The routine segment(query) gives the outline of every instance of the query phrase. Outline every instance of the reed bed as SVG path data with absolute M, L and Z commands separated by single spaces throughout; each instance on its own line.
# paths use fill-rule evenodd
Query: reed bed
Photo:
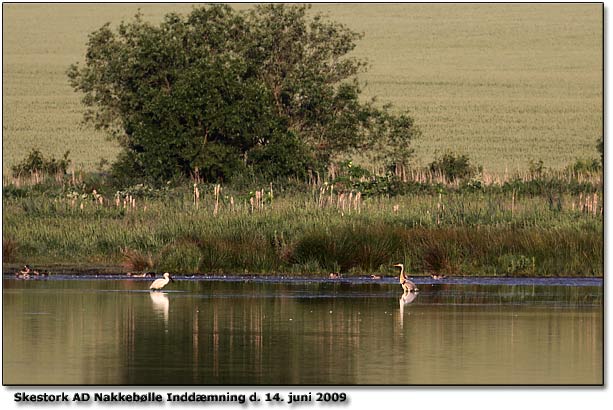
M 349 276 L 375 272 L 392 273 L 391 264 L 402 262 L 416 275 L 438 272 L 455 275 L 603 276 L 603 246 L 602 199 L 599 194 L 559 195 L 555 200 L 541 196 L 517 196 L 513 193 L 494 194 L 449 192 L 443 194 L 364 198 L 359 193 L 339 192 L 325 185 L 308 193 L 273 197 L 272 185 L 242 196 L 219 185 L 199 187 L 197 201 L 194 192 L 167 198 L 104 197 L 96 192 L 75 198 L 46 196 L 12 197 L 3 200 L 3 249 L 9 251 L 12 261 L 20 263 L 51 264 L 116 265 L 119 271 L 160 270 L 188 274 L 225 273 L 316 275 L 339 272 Z

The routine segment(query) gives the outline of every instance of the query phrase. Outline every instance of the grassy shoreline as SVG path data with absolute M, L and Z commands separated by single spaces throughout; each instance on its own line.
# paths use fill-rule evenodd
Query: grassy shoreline
M 595 140 L 602 136 L 602 4 L 533 5 L 448 5 L 444 14 L 439 6 L 418 4 L 344 6 L 315 4 L 312 12 L 321 12 L 365 35 L 353 55 L 370 60 L 372 67 L 359 76 L 367 99 L 378 95 L 380 103 L 392 103 L 400 110 L 408 109 L 425 136 L 414 142 L 416 174 L 403 175 L 401 183 L 388 179 L 380 165 L 354 158 L 377 178 L 364 181 L 346 180 L 345 186 L 311 182 L 298 181 L 296 189 L 281 189 L 275 181 L 258 186 L 242 180 L 216 193 L 213 185 L 200 185 L 199 200 L 189 183 L 163 191 L 104 186 L 105 163 L 114 162 L 120 149 L 115 141 L 106 139 L 103 132 L 79 126 L 84 108 L 67 81 L 66 68 L 83 57 L 87 35 L 108 21 L 114 26 L 136 14 L 139 5 L 7 5 L 5 9 L 5 84 L 3 159 L 3 262 L 38 265 L 114 266 L 126 271 L 146 269 L 191 273 L 240 273 L 305 275 L 391 273 L 391 263 L 404 262 L 415 275 L 426 275 L 432 271 L 453 275 L 604 276 L 602 174 L 586 176 L 565 168 L 570 161 L 585 165 L 594 157 Z M 55 185 L 40 181 L 39 172 L 11 180 L 8 170 L 33 148 L 58 157 L 70 147 L 74 160 L 71 175 L 56 175 Z M 482 176 L 452 183 L 423 171 L 429 162 L 447 150 L 470 155 L 471 163 L 485 167 Z M 190 12 L 191 4 L 155 4 L 142 7 L 145 20 L 158 23 L 169 11 Z M 78 174 L 100 170 L 97 180 L 83 181 Z M 542 176 L 543 170 L 561 170 L 557 176 Z
M 323 275 L 338 271 L 347 276 L 395 273 L 392 264 L 403 262 L 416 277 L 434 272 L 460 276 L 576 276 L 599 277 L 603 276 L 603 229 L 601 200 L 595 195 L 562 194 L 553 199 L 549 196 L 517 196 L 513 193 L 458 192 L 365 198 L 352 193 L 339 193 L 323 189 L 277 197 L 269 189 L 242 195 L 222 189 L 217 193 L 204 187 L 197 204 L 190 193 L 154 198 L 120 197 L 96 199 L 91 195 L 55 197 L 43 195 L 3 199 L 3 249 L 6 263 L 42 265 L 117 266 L 124 272 L 150 270 L 187 274 L 250 274 Z M 586 207 L 588 197 L 591 208 Z

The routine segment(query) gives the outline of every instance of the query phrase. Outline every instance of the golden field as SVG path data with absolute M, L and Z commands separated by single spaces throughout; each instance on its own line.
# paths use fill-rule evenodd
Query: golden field
M 423 138 L 415 142 L 416 162 L 423 165 L 447 149 L 467 154 L 474 163 L 483 165 L 486 171 L 496 173 L 526 168 L 530 159 L 542 159 L 547 167 L 562 168 L 576 158 L 596 157 L 595 141 L 603 134 L 603 43 L 603 7 L 599 4 L 330 4 L 313 6 L 313 12 L 322 12 L 364 34 L 354 54 L 369 60 L 371 69 L 360 77 L 366 83 L 364 97 L 377 96 L 380 103 L 391 102 L 399 109 L 409 109 L 423 131 Z M 3 4 L 3 172 L 35 147 L 58 158 L 69 148 L 74 165 L 85 170 L 93 170 L 102 158 L 112 161 L 119 149 L 101 133 L 81 125 L 80 96 L 69 87 L 65 72 L 70 63 L 82 61 L 88 34 L 109 20 L 113 25 L 130 18 L 140 9 L 148 20 L 157 21 L 169 11 L 189 12 L 192 6 L 185 4 Z

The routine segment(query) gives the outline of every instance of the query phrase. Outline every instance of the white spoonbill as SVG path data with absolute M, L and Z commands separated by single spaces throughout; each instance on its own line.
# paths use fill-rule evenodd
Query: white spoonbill
M 160 290 L 164 288 L 169 282 L 174 282 L 174 279 L 172 278 L 168 272 L 164 272 L 163 278 L 157 279 L 150 285 L 150 289 L 153 290 Z
M 419 290 L 413 282 L 408 279 L 404 273 L 404 265 L 402 264 L 395 264 L 394 267 L 400 267 L 400 271 L 399 280 L 402 287 L 405 293 L 410 292 L 418 292 Z

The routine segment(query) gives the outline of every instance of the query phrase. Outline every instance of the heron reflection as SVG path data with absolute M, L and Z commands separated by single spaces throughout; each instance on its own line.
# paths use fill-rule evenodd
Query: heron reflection
M 405 292 L 401 297 L 399 300 L 400 304 L 401 307 L 408 304 L 413 303 L 413 302 L 417 297 L 418 293 L 409 292 Z
M 418 293 L 414 292 L 404 292 L 402 296 L 400 297 L 399 302 L 399 316 L 400 328 L 403 328 L 403 324 L 404 310 L 405 306 L 410 304 L 414 302 L 414 301 L 417 297 Z

